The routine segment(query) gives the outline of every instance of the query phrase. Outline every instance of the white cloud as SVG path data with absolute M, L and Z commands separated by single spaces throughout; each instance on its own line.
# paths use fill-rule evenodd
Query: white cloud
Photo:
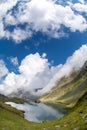
M 5 1 L 2 1 L 0 4 L 0 10 L 1 14 L 0 12 L 0 18 L 5 16 L 8 11 L 12 9 L 13 9 L 13 7 L 17 4 L 18 0 L 9 0 Z
M 5 17 L 5 24 L 8 25 L 16 25 L 17 23 L 16 19 L 15 18 L 12 14 L 12 12 L 11 12 L 7 13 L 7 15 Z
M 11 63 L 15 66 L 18 66 L 18 61 L 17 57 L 11 57 L 10 59 Z
M 77 3 L 73 5 L 73 7 L 76 11 L 83 12 L 87 14 L 87 4 L 86 4 Z
M 43 53 L 42 57 L 45 58 L 47 56 L 46 53 Z
M 0 38 L 6 37 L 8 39 L 12 38 L 15 42 L 19 43 L 23 40 L 30 38 L 34 33 L 39 31 L 51 37 L 59 38 L 62 37 L 67 36 L 65 31 L 62 28 L 62 26 L 64 26 L 72 31 L 78 31 L 82 32 L 86 30 L 87 30 L 87 18 L 80 13 L 81 12 L 87 12 L 87 4 L 82 0 L 78 0 L 81 2 L 77 3 L 74 3 L 69 1 L 65 2 L 65 6 L 63 1 L 58 2 L 54 0 L 22 0 L 24 1 L 16 0 L 8 0 L 0 3 L 0 26 L 1 30 L 0 34 Z M 11 26 L 14 29 L 10 30 Z M 77 13 L 75 12 L 76 10 L 77 12 Z M 16 9 L 15 7 L 16 5 Z
M 77 70 L 82 67 L 85 62 L 86 60 L 87 62 L 87 45 L 83 45 L 80 49 L 76 50 L 71 57 L 69 57 L 64 65 L 61 64 L 57 66 L 51 66 L 49 63 L 47 57 L 46 59 L 46 54 L 43 54 L 41 57 L 38 53 L 34 54 L 31 54 L 25 57 L 22 61 L 19 67 L 19 74 L 15 74 L 14 72 L 8 73 L 8 74 L 4 80 L 3 80 L 1 85 L 0 83 L 0 93 L 7 95 L 11 94 L 15 94 L 17 96 L 21 96 L 29 98 L 31 98 L 33 94 L 33 96 L 40 96 L 45 93 L 49 91 L 51 88 L 55 86 L 56 82 L 58 82 L 62 77 L 67 76 L 71 73 L 73 69 L 76 70 Z M 3 67 L 3 62 L 1 62 L 1 67 L 0 71 L 3 72 L 4 72 L 4 74 L 2 73 L 1 77 L 6 74 L 7 74 L 8 71 L 7 70 L 4 65 L 4 69 Z M 39 88 L 40 90 L 37 91 L 35 90 Z
M 24 30 L 19 28 L 15 28 L 12 34 L 9 34 L 10 37 L 15 41 L 16 41 L 17 44 L 26 39 L 31 37 L 32 34 L 31 31 L 26 30 L 28 29 Z
M 0 38 L 4 37 L 5 35 L 4 26 L 2 22 L 0 22 Z
M 29 77 L 33 78 L 34 76 L 40 72 L 44 72 L 42 71 L 48 66 L 48 62 L 47 59 L 40 57 L 41 56 L 37 53 L 33 55 L 33 54 L 30 55 L 25 57 L 25 59 L 23 59 L 19 68 L 20 73 L 21 73 L 28 78 Z
M 18 75 L 12 72 L 13 73 L 9 73 L 3 82 L 4 83 L 0 85 L 0 93 L 3 93 L 7 95 L 13 92 L 17 93 L 17 90 L 21 90 L 24 91 L 23 94 L 26 95 L 26 92 L 29 93 L 28 95 L 34 91 L 34 89 L 40 87 L 38 88 L 43 88 L 48 82 L 53 75 L 50 74 L 54 73 L 55 68 L 52 67 L 51 71 L 49 68 L 49 64 L 47 59 L 42 56 L 42 58 L 37 52 L 36 54 L 32 54 L 25 57 L 22 61 L 20 66 L 19 67 L 19 71 L 20 75 L 19 73 Z
M 82 47 L 74 52 L 72 56 L 68 58 L 65 64 L 61 66 L 60 70 L 57 72 L 47 85 L 46 87 L 45 85 L 45 88 L 43 90 L 44 93 L 49 91 L 54 85 L 55 87 L 55 85 L 61 78 L 65 76 L 69 76 L 69 75 L 73 70 L 77 70 L 83 66 L 85 62 L 86 60 L 87 62 L 87 45 L 82 45 Z
M 7 69 L 3 60 L 0 60 L 0 79 L 4 76 L 8 74 L 8 69 Z
M 85 0 L 77 0 L 83 4 L 85 3 Z
M 6 16 L 8 14 L 8 10 L 9 12 L 12 8 L 13 10 L 13 7 L 17 4 L 18 0 L 8 0 L 6 1 L 1 1 L 0 6 L 0 38 L 7 37 L 6 34 L 7 34 L 5 29 L 4 20 L 3 20 Z

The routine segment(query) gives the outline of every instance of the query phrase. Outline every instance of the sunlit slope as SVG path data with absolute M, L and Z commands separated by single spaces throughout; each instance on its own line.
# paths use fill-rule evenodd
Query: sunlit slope
M 75 104 L 78 100 L 85 92 L 87 89 L 87 62 L 86 62 L 83 67 L 79 70 L 77 71 L 73 71 L 71 75 L 68 77 L 67 78 L 65 77 L 62 78 L 54 88 L 53 86 L 53 88 L 48 94 L 44 95 L 41 99 L 41 101 L 46 102 L 60 102 L 64 103 L 68 106 L 72 106 L 75 105 Z
M 59 120 L 57 120 L 50 122 L 45 122 L 46 127 L 47 125 L 46 130 L 87 130 L 87 91 L 79 100 L 77 104 L 75 106 L 71 111 L 72 112 L 70 112 L 63 117 Z

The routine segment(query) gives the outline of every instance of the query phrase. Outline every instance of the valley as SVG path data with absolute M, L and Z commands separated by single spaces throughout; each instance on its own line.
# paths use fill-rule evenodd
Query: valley
M 41 102 L 43 102 L 47 104 L 52 105 L 52 103 L 58 103 L 58 102 L 66 108 L 71 109 L 67 114 L 59 119 L 57 119 L 49 121 L 44 121 L 40 123 L 31 122 L 24 119 L 24 111 L 15 109 L 9 105 L 5 104 L 5 102 L 14 102 L 19 104 L 25 102 L 25 100 L 17 98 L 13 98 L 7 97 L 3 95 L 0 95 L 0 130 L 86 130 L 87 128 L 87 63 L 85 63 L 83 67 L 78 71 L 71 74 L 69 77 L 65 78 L 65 77 L 61 79 L 59 83 L 47 94 L 40 98 Z M 54 104 L 53 107 L 57 108 L 58 110 L 57 105 Z

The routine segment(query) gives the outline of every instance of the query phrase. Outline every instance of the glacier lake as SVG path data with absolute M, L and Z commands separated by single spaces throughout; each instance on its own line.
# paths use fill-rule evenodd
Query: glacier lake
M 67 113 L 67 110 L 65 110 L 59 107 L 59 110 L 58 107 L 56 108 L 53 107 L 53 105 L 49 105 L 42 103 L 27 102 L 26 102 L 23 104 L 19 104 L 12 102 L 6 102 L 6 104 L 8 104 L 15 108 L 19 110 L 23 110 L 24 112 L 24 118 L 32 122 L 42 122 L 47 120 L 51 120 L 58 119 L 63 116 Z

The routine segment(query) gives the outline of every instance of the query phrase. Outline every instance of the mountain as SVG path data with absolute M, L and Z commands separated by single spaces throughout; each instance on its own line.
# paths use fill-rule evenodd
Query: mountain
M 69 107 L 70 107 L 74 106 L 79 99 L 87 90 L 87 60 L 81 69 L 80 67 L 79 71 L 78 69 L 77 71 L 73 70 L 74 71 L 70 74 L 71 75 L 67 77 L 63 77 L 55 86 L 55 87 L 52 88 L 50 92 L 44 95 L 41 99 L 42 102 L 60 102 L 65 104 Z
M 0 130 L 87 130 L 87 91 L 78 101 L 76 105 L 74 107 L 70 112 L 60 119 L 59 119 L 52 121 L 47 121 L 40 123 L 36 123 L 30 122 L 26 120 L 23 117 L 23 113 L 22 115 L 21 111 L 15 109 L 6 104 L 0 102 Z
M 63 77 L 49 93 L 45 95 L 40 99 L 45 102 L 51 101 L 49 102 L 61 102 L 65 104 L 70 107 L 70 106 L 74 106 L 70 112 L 60 119 L 58 119 L 51 121 L 45 121 L 41 123 L 36 123 L 30 122 L 24 119 L 23 116 L 23 111 L 16 110 L 16 109 L 4 103 L 4 102 L 11 101 L 19 103 L 25 102 L 24 101 L 23 99 L 15 98 L 10 98 L 3 95 L 0 95 L 0 130 L 38 130 L 87 130 L 87 61 L 80 70 L 76 71 L 72 71 L 74 72 L 68 77 Z

